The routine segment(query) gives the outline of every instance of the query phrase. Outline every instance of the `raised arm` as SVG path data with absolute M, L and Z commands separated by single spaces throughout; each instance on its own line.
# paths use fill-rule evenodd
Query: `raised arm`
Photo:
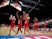
M 19 13 L 17 10 L 16 15 L 17 19 L 19 19 L 18 13 Z

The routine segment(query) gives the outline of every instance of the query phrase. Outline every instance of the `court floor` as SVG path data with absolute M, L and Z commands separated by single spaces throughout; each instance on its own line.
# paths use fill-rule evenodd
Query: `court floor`
M 2 37 L 10 39 L 14 39 L 12 38 L 17 39 L 52 39 L 52 32 L 47 31 L 43 32 L 45 31 L 38 31 L 30 30 L 30 35 L 27 31 L 25 35 L 24 34 L 24 28 L 22 28 L 22 32 L 23 30 L 22 34 L 19 30 L 19 33 L 16 35 L 14 31 L 11 31 L 11 35 L 9 36 L 8 36 L 10 28 L 11 27 L 0 27 L 0 35 L 1 39 Z M 17 27 L 14 28 L 17 33 Z

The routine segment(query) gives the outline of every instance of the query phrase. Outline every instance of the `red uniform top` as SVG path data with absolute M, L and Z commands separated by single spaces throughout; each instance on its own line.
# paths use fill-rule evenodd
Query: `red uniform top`
M 44 24 L 44 28 L 46 28 L 46 26 L 48 25 Z
M 18 23 L 18 28 L 21 28 L 22 26 L 22 22 L 19 18 Z
M 12 20 L 11 25 L 11 27 L 14 27 L 15 26 L 15 22 L 16 21 Z
M 25 28 L 29 27 L 29 19 L 27 19 L 26 21 L 25 19 L 24 26 Z
M 38 23 L 35 23 L 34 26 L 35 29 L 38 29 L 39 27 Z

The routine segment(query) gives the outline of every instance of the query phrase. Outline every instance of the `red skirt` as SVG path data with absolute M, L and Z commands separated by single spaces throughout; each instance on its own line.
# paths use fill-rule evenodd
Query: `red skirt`
M 46 28 L 46 26 L 43 27 Z
M 34 29 L 38 29 L 40 27 L 38 26 L 34 26 Z
M 25 23 L 24 26 L 25 30 L 28 26 L 29 28 L 29 23 Z
M 11 28 L 14 28 L 15 24 L 15 23 L 12 22 L 11 24 Z
M 20 24 L 22 23 L 18 24 L 18 28 L 22 28 L 22 24 Z

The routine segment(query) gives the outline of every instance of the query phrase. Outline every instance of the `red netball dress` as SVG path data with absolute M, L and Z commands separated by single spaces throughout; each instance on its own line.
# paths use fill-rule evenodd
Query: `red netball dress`
M 44 24 L 44 28 L 46 28 L 46 26 L 48 25 Z
M 39 27 L 38 23 L 35 23 L 34 26 L 35 29 L 38 29 Z
M 24 24 L 25 30 L 28 26 L 29 28 L 29 19 L 27 19 L 28 20 L 25 20 Z
M 15 21 L 13 19 L 11 23 L 11 28 L 14 28 L 15 24 Z
M 18 21 L 18 28 L 20 29 L 22 27 L 22 23 L 20 19 Z

